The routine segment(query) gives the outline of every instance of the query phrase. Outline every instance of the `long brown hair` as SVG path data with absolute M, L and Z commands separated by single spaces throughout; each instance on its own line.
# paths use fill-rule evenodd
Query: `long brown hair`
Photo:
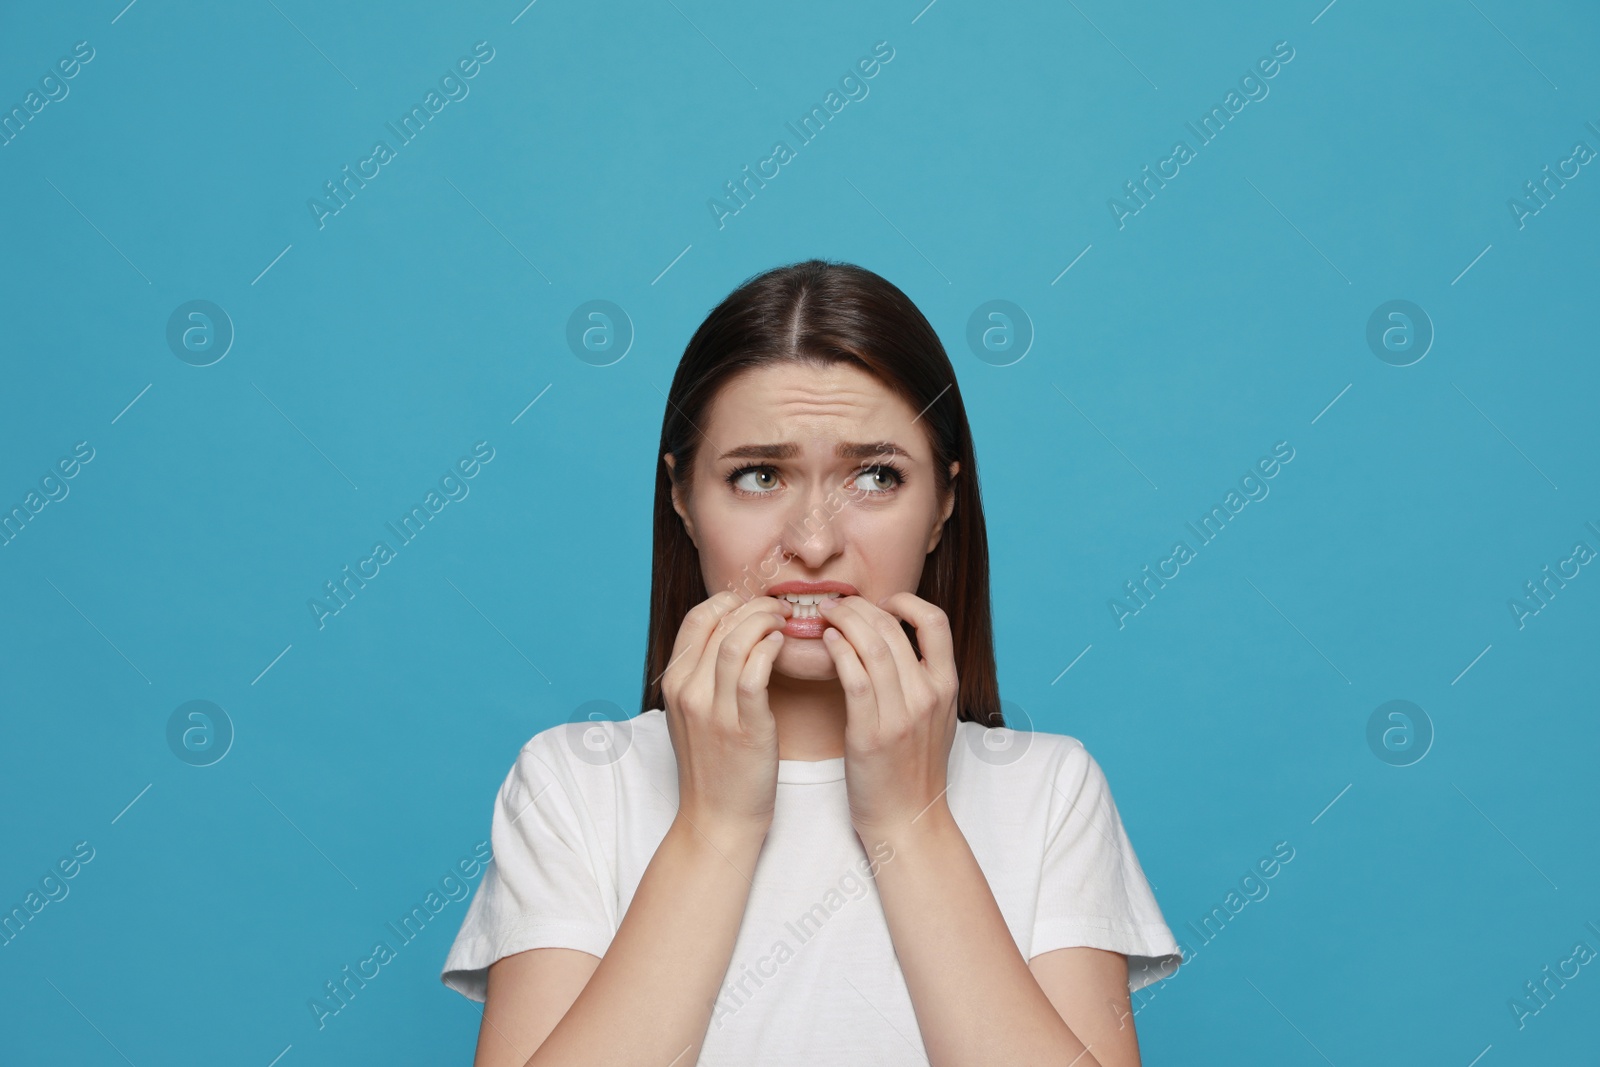
M 949 619 L 959 687 L 958 718 L 994 727 L 1003 726 L 992 639 L 987 539 L 971 433 L 953 368 L 938 336 L 922 313 L 899 288 L 875 273 L 852 264 L 814 259 L 768 270 L 748 279 L 712 310 L 690 339 L 671 383 L 655 460 L 657 466 L 651 599 L 641 712 L 664 707 L 661 683 L 678 630 L 689 609 L 707 598 L 697 550 L 671 503 L 673 479 L 686 500 L 691 492 L 691 474 L 706 412 L 720 387 L 737 373 L 775 362 L 846 363 L 872 374 L 916 409 L 930 439 L 938 498 L 950 488 L 949 463 L 959 460 L 954 506 L 938 544 L 925 561 L 916 595 L 942 609 Z M 661 457 L 672 453 L 675 467 L 670 471 Z

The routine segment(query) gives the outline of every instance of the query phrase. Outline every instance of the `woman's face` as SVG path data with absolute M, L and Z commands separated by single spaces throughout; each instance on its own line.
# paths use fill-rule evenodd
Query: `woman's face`
M 935 548 L 954 504 L 954 491 L 936 496 L 932 451 L 917 412 L 870 373 L 846 364 L 814 365 L 783 361 L 745 371 L 723 385 L 699 427 L 702 432 L 687 500 L 674 489 L 673 503 L 698 551 L 707 592 L 735 588 L 748 599 L 793 582 L 843 582 L 872 603 L 893 592 L 916 592 L 927 554 Z M 773 670 L 790 678 L 819 680 L 837 677 L 817 624 L 813 636 L 798 636 L 792 619 Z

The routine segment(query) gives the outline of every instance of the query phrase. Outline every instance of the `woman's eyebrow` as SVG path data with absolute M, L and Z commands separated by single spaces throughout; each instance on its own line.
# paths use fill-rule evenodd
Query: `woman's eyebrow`
M 909 452 L 892 442 L 885 441 L 873 443 L 840 443 L 835 448 L 835 454 L 841 458 L 858 460 L 892 456 L 898 456 L 908 460 L 912 458 Z M 718 459 L 789 459 L 799 454 L 799 445 L 792 443 L 776 444 L 749 444 L 738 446 L 722 454 Z

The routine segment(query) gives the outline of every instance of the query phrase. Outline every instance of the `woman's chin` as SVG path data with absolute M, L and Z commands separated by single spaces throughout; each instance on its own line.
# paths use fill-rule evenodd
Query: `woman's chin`
M 837 672 L 831 657 L 820 638 L 812 639 L 787 637 L 772 666 L 772 672 L 796 680 L 819 681 L 837 679 Z

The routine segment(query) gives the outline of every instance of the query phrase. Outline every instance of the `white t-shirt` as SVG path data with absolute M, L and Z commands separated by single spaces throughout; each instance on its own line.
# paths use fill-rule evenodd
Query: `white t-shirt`
M 734 950 L 697 1064 L 701 1067 L 837 1064 L 924 1064 L 927 1058 L 872 874 L 886 860 L 868 854 L 850 823 L 843 756 L 819 761 L 780 760 L 775 814 L 758 859 Z M 444 985 L 483 1002 L 489 964 L 508 955 L 538 947 L 565 947 L 603 956 L 677 809 L 677 768 L 663 711 L 656 709 L 619 722 L 566 723 L 539 732 L 522 749 L 495 800 L 491 836 L 493 853 L 441 972 Z M 995 729 L 960 720 L 947 771 L 949 807 L 981 868 L 1023 958 L 1068 946 L 1091 946 L 1127 955 L 1131 991 L 1171 975 L 1180 963 L 1179 952 L 1122 826 L 1103 772 L 1079 741 L 1065 735 Z

